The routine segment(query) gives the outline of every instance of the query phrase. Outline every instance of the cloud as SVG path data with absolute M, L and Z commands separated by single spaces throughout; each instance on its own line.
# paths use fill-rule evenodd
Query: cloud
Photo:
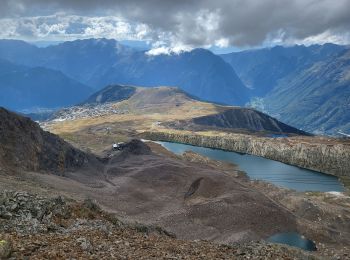
M 102 37 L 118 39 L 119 40 L 144 40 L 149 37 L 150 31 L 147 25 L 143 24 L 139 24 L 135 25 L 126 21 L 122 18 L 113 16 L 94 17 L 90 17 L 71 15 L 67 15 L 60 13 L 48 16 L 25 17 L 15 18 L 6 18 L 0 20 L 0 38 L 15 38 L 29 40 L 40 40 L 44 39 L 49 40 L 64 40 L 88 38 L 102 38 Z
M 182 45 L 177 43 L 170 43 L 170 45 L 165 44 L 167 43 L 161 42 L 157 42 L 153 44 L 153 48 L 146 52 L 146 55 L 153 56 L 164 54 L 165 55 L 170 55 L 179 54 L 183 52 L 189 51 L 193 48 L 191 47 L 186 45 Z
M 185 48 L 205 46 L 256 46 L 273 44 L 312 43 L 334 41 L 341 43 L 349 43 L 350 14 L 350 0 L 231 0 L 117 0 L 106 0 L 102 1 L 86 0 L 4 0 L 0 1 L 0 29 L 9 25 L 0 35 L 14 35 L 26 37 L 33 31 L 33 36 L 59 37 L 78 38 L 90 36 L 95 37 L 122 38 L 131 39 L 150 40 L 159 48 L 164 50 L 170 46 L 181 46 Z M 57 21 L 49 23 L 45 17 L 53 17 Z M 159 46 L 160 41 L 163 45 Z

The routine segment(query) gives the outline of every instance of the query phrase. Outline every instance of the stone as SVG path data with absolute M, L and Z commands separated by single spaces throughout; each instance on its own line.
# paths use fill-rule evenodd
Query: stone
M 6 219 L 11 219 L 12 218 L 12 214 L 10 212 L 6 212 L 0 216 L 3 218 Z
M 81 237 L 76 240 L 79 243 L 82 250 L 90 252 L 92 251 L 92 246 L 89 240 L 83 237 Z
M 100 208 L 95 201 L 94 201 L 89 198 L 87 198 L 86 200 L 85 198 L 83 205 L 87 208 L 91 210 L 96 212 L 100 212 L 101 210 Z
M 11 211 L 15 211 L 18 207 L 18 205 L 19 204 L 15 203 L 11 205 L 10 209 Z
M 12 244 L 10 240 L 4 239 L 0 239 L 0 259 L 6 259 L 10 257 L 12 252 Z

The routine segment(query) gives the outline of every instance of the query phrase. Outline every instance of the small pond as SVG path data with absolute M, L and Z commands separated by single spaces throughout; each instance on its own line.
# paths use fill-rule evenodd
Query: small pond
M 314 242 L 310 240 L 305 238 L 299 234 L 294 232 L 290 232 L 288 233 L 279 233 L 272 236 L 267 239 L 268 242 L 274 243 L 285 244 L 291 246 L 300 248 L 309 251 L 316 251 L 316 246 Z

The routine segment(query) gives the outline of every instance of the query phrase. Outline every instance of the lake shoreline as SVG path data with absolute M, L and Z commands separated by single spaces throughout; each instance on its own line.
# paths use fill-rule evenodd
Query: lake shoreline
M 254 180 L 245 175 L 238 175 L 231 175 L 248 189 L 257 190 L 264 196 L 268 198 L 287 210 L 290 214 L 294 215 L 297 221 L 296 229 L 292 232 L 298 233 L 299 238 L 307 239 L 315 245 L 317 249 L 317 254 L 329 256 L 334 256 L 334 252 L 339 251 L 341 256 L 343 253 L 348 254 L 348 247 L 350 234 L 344 230 L 348 230 L 348 214 L 344 213 L 349 204 L 349 197 L 346 193 L 336 192 L 299 192 L 291 189 L 280 187 L 263 180 Z M 193 151 L 185 152 L 181 155 L 168 150 L 161 143 L 148 140 L 151 145 L 152 150 L 156 147 L 162 147 L 163 150 L 157 149 L 162 154 L 172 153 L 178 157 L 193 162 L 202 163 L 213 165 L 225 171 L 239 171 L 238 165 L 216 160 L 197 153 Z M 263 239 L 269 239 L 268 236 Z M 279 234 L 275 233 L 270 236 Z
M 302 192 L 312 191 L 317 192 L 344 192 L 344 187 L 336 176 L 329 175 L 290 165 L 280 162 L 258 156 L 238 153 L 233 151 L 226 151 L 218 149 L 202 147 L 179 143 L 158 141 L 150 141 L 160 144 L 166 149 L 178 155 L 182 155 L 187 151 L 193 152 L 200 155 L 208 158 L 211 160 L 220 161 L 234 164 L 239 170 L 243 172 L 252 180 L 261 180 L 273 184 L 277 186 Z
M 336 144 L 332 146 L 324 144 L 291 143 L 287 137 L 282 141 L 271 138 L 257 137 L 249 135 L 243 135 L 239 134 L 226 136 L 212 136 L 202 135 L 195 133 L 187 134 L 179 132 L 178 133 L 158 132 L 143 132 L 140 137 L 154 141 L 162 141 L 186 144 L 235 152 L 254 155 L 280 162 L 301 168 L 311 170 L 338 177 L 346 177 L 350 176 L 350 147 L 340 144 Z

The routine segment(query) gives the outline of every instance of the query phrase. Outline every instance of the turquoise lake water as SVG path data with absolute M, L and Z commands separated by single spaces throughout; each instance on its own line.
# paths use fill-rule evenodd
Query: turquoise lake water
M 294 232 L 289 232 L 291 233 L 282 233 L 276 234 L 267 239 L 268 242 L 274 243 L 287 244 L 287 245 L 296 247 L 309 251 L 316 251 L 316 246 L 314 242 L 305 238 L 299 234 Z
M 320 191 L 324 192 L 333 191 L 343 191 L 344 187 L 336 177 L 318 172 L 300 168 L 257 156 L 221 150 L 176 143 L 166 142 L 157 142 L 167 149 L 177 154 L 181 154 L 186 151 L 192 151 L 215 160 L 219 160 L 234 163 L 252 179 L 264 180 L 279 186 L 285 187 L 299 191 Z

